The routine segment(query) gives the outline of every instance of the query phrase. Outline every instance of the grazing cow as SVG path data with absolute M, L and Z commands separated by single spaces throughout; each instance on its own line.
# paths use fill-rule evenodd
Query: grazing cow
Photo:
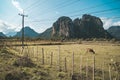
M 95 51 L 93 49 L 89 48 L 88 47 L 86 53 L 91 53 L 95 54 Z

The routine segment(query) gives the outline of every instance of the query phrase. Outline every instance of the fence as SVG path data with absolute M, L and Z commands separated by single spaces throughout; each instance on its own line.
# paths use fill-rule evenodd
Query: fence
M 63 53 L 60 46 L 58 46 L 54 48 L 51 49 L 47 48 L 43 48 L 43 46 L 25 46 L 24 50 L 23 48 L 23 51 L 21 47 L 17 47 L 16 46 L 12 47 L 12 48 L 19 52 L 19 55 L 26 55 L 32 59 L 33 61 L 38 62 L 42 65 L 49 65 L 53 68 L 59 72 L 63 71 L 64 72 L 69 74 L 69 77 L 73 78 L 71 79 L 74 80 L 119 80 L 119 71 L 116 71 L 112 68 L 116 68 L 110 65 L 112 64 L 115 65 L 115 63 L 109 60 L 109 62 L 105 61 L 105 57 L 97 57 L 94 55 L 90 55 L 88 56 L 80 54 L 73 52 L 69 52 Z M 47 47 L 49 47 L 48 45 Z

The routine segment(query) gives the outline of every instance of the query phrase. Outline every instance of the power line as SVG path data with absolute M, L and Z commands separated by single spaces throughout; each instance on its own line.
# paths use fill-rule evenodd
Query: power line
M 76 0 L 74 1 L 70 0 L 70 1 L 66 3 L 65 1 L 57 5 L 55 5 L 57 6 L 52 9 L 50 9 L 48 8 L 44 11 L 47 11 L 43 13 L 49 14 L 47 13 L 52 11 L 50 10 L 54 10 L 59 9 L 63 7 L 64 7 L 64 8 L 74 4 L 79 1 L 81 0 Z M 41 12 L 37 13 L 37 14 L 41 15 L 45 15 Z M 58 6 L 59 5 L 61 6 Z
M 120 9 L 120 8 L 112 8 L 114 9 L 109 9 L 98 11 L 91 12 L 88 14 L 93 14 L 106 12 L 112 11 Z M 46 20 L 44 20 L 46 19 L 42 20 L 38 21 L 40 20 L 34 21 L 32 22 L 42 22 L 46 21 L 47 22 L 47 19 L 48 21 L 49 22 L 50 21 L 54 21 L 53 20 L 56 19 L 58 18 L 53 18 L 54 19 L 52 20 L 50 18 L 49 20 L 47 18 Z M 83 14 L 77 14 L 75 15 L 68 16 L 70 17 L 79 16 Z M 55 7 L 54 9 L 56 9 Z M 72 3 L 72 2 L 71 1 L 71 3 Z M 109 1 L 109 3 L 110 3 L 110 2 Z M 70 4 L 70 3 L 69 2 L 69 4 Z M 102 7 L 102 4 L 101 5 Z M 64 4 L 64 6 L 65 6 L 65 5 Z M 66 6 L 67 6 L 67 5 L 66 4 Z M 94 6 L 94 8 L 95 8 L 95 7 Z M 84 9 L 85 9 L 85 8 L 84 7 Z M 28 20 L 28 22 L 29 22 L 29 21 Z
M 99 11 L 89 12 L 86 14 L 97 14 L 101 13 L 106 12 L 117 10 L 119 10 L 120 8 L 111 8 L 113 9 L 108 9 Z M 71 15 L 71 17 L 83 15 L 84 14 L 77 14 L 75 15 Z
M 112 19 L 120 19 L 120 17 L 119 16 L 115 16 L 117 17 L 113 17 L 103 18 L 100 20 Z
M 69 13 L 74 13 L 72 12 L 76 13 L 74 12 L 80 12 L 85 10 L 89 10 L 95 8 L 106 5 L 107 3 L 107 5 L 112 3 L 115 2 L 120 2 L 120 0 L 114 0 L 116 1 L 112 1 L 101 4 L 96 5 L 89 7 L 84 8 L 79 10 L 68 12 L 67 12 L 64 14 Z
M 39 5 L 40 4 L 40 0 L 38 0 L 36 1 L 24 9 L 24 10 L 28 10 L 35 6 Z M 46 0 L 44 0 L 44 1 L 45 1 Z
M 93 14 L 105 12 L 117 10 L 119 10 L 120 8 L 113 8 L 115 9 L 110 9 L 106 10 L 96 11 L 88 13 L 89 14 Z
M 108 12 L 116 10 L 119 10 L 120 8 L 111 8 L 113 9 L 109 9 L 98 11 L 90 12 L 87 14 L 95 14 L 99 13 Z M 46 19 L 38 20 L 31 21 L 34 22 L 46 21 L 49 20 L 47 21 L 53 20 L 58 18 L 47 19 L 49 18 Z M 72 15 L 68 17 L 70 17 L 79 16 L 84 14 L 78 14 L 76 15 Z
M 29 14 L 32 14 L 32 12 L 35 12 L 36 9 L 45 4 L 44 3 L 47 3 L 45 2 L 46 0 L 41 1 L 41 3 L 38 2 L 38 3 L 35 3 L 33 4 L 34 6 L 32 6 L 31 8 L 27 9 L 26 10 L 29 12 Z M 32 10 L 31 8 L 33 8 Z M 47 1 L 47 2 L 49 2 Z M 40 4 L 41 4 L 41 5 Z M 35 7 L 35 8 L 34 8 Z
M 40 19 L 42 20 L 38 20 L 28 21 L 25 22 L 35 23 L 39 23 L 48 22 L 48 23 L 53 22 L 53 19 L 47 19 L 49 20 L 45 19 Z M 110 17 L 106 18 L 105 19 L 119 19 L 120 17 L 118 16 L 114 17 Z M 104 20 L 104 17 L 103 19 L 101 20 Z
M 102 6 L 107 4 L 111 4 L 111 3 L 120 1 L 120 0 L 114 0 L 116 1 L 112 1 L 101 4 L 89 7 L 78 10 L 69 12 L 67 12 L 64 14 L 69 13 L 74 13 L 72 12 L 77 13 L 81 11 L 85 10 L 89 9 L 87 10 L 91 9 Z M 62 6 L 58 6 L 57 8 L 53 8 L 56 9 L 62 7 L 64 7 L 68 5 L 64 5 Z M 49 13 L 42 14 L 40 15 L 45 15 L 51 13 L 49 12 Z M 68 3 L 71 4 L 73 4 L 73 2 Z M 79 0 L 77 0 L 77 1 L 78 1 Z M 47 10 L 46 9 L 46 11 L 47 11 Z

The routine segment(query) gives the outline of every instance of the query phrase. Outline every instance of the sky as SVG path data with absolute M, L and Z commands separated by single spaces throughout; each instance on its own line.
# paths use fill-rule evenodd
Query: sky
M 104 29 L 108 29 L 110 26 L 115 25 L 120 25 L 120 0 L 0 0 L 0 32 L 2 32 L 5 34 L 10 35 L 8 34 L 14 35 L 14 32 L 20 31 L 21 27 L 22 29 L 21 23 L 22 25 L 22 18 L 19 14 L 18 16 L 19 13 L 29 16 L 27 17 L 25 17 L 25 26 L 29 26 L 33 29 L 39 33 L 41 33 L 47 29 L 48 28 L 52 27 L 52 25 L 59 17 L 63 16 L 67 16 L 71 18 L 73 20 L 76 18 L 81 18 L 83 14 L 88 14 L 99 17 L 103 22 L 104 26 L 103 24 Z

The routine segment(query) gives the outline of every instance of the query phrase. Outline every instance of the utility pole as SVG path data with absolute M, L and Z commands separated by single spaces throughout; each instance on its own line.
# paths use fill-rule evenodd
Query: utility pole
M 18 15 L 22 16 L 22 47 L 24 50 L 24 17 L 29 17 L 26 15 L 24 15 L 24 11 L 21 15 L 20 12 Z

